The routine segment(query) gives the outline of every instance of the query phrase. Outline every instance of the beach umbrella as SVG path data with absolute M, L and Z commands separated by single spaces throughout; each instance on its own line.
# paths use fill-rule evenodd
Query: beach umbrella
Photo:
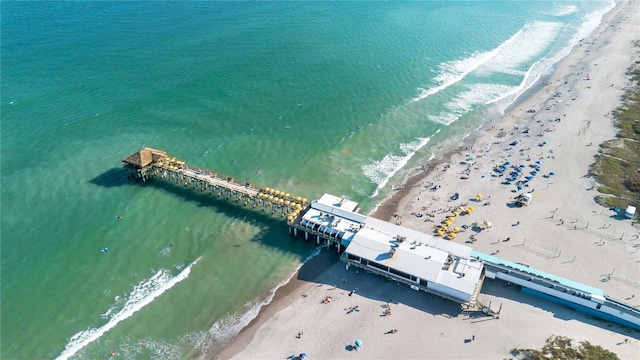
M 307 354 L 305 353 L 301 353 L 299 356 L 300 359 L 305 359 L 307 356 Z
M 440 237 L 444 235 L 444 232 L 442 230 L 438 230 L 436 234 L 438 235 L 436 236 L 440 236 Z
M 447 220 L 452 222 L 456 219 L 454 217 L 448 217 Z
M 454 233 L 456 233 L 460 231 L 460 228 L 456 227 L 454 227 L 453 230 Z
M 519 167 L 519 168 L 523 168 L 526 166 L 524 164 L 520 164 Z
M 448 221 L 443 222 L 446 223 L 444 224 L 448 226 L 451 225 L 452 222 L 447 220 Z
M 363 342 L 360 340 L 356 340 L 355 343 L 355 347 L 358 348 L 362 347 L 363 346 Z
M 472 206 L 469 206 L 468 209 L 472 211 L 476 209 Z
M 510 165 L 511 164 L 508 160 L 507 162 L 506 160 L 505 165 Z
M 553 172 L 549 172 L 549 176 L 550 175 L 552 176 L 556 174 Z
M 458 216 L 459 214 L 459 212 L 458 211 L 454 211 L 453 214 L 454 216 Z
M 476 197 L 478 200 L 481 200 L 483 196 L 481 195 L 483 194 L 477 194 Z
M 518 185 L 517 188 L 517 190 L 522 190 L 522 186 L 520 185 Z
M 447 235 L 451 238 L 455 238 L 456 236 L 456 234 L 452 232 Z

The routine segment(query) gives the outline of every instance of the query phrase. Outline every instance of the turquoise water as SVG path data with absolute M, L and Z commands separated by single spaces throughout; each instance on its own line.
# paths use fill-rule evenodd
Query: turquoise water
M 496 118 L 504 108 L 567 53 L 568 49 L 597 25 L 609 1 L 518 2 L 482 2 L 156 2 L 1 2 L 1 84 L 2 356 L 8 359 L 45 358 L 108 358 L 113 351 L 123 358 L 198 358 L 215 352 L 255 316 L 259 308 L 314 250 L 313 245 L 288 238 L 284 221 L 171 184 L 131 185 L 120 170 L 120 159 L 146 146 L 162 149 L 191 164 L 313 199 L 327 192 L 357 200 L 366 214 L 412 169 L 455 143 L 487 119 Z

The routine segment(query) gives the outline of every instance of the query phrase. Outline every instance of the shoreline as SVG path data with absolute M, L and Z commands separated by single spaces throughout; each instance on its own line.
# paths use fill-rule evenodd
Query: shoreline
M 497 193 L 498 190 L 485 191 L 488 181 L 493 181 L 488 176 L 493 166 L 506 158 L 519 157 L 524 158 L 522 151 L 519 153 L 511 148 L 505 148 L 503 144 L 519 136 L 522 124 L 533 127 L 537 123 L 545 124 L 540 116 L 547 116 L 543 109 L 553 102 L 556 108 L 562 107 L 569 114 L 572 110 L 575 116 L 566 116 L 573 118 L 585 117 L 591 115 L 571 102 L 563 104 L 553 99 L 552 94 L 559 89 L 571 88 L 576 93 L 581 93 L 575 97 L 584 102 L 585 107 L 590 98 L 595 98 L 593 93 L 598 90 L 589 91 L 593 85 L 603 89 L 607 87 L 602 81 L 610 82 L 608 78 L 604 72 L 601 81 L 596 79 L 597 75 L 605 66 L 598 68 L 592 63 L 604 55 L 584 48 L 593 49 L 597 44 L 601 47 L 609 44 L 619 34 L 606 33 L 609 28 L 626 20 L 629 9 L 633 10 L 634 2 L 618 2 L 615 7 L 604 16 L 601 23 L 580 45 L 576 45 L 569 54 L 552 67 L 551 72 L 548 76 L 549 81 L 545 81 L 547 76 L 542 77 L 511 104 L 499 120 L 487 123 L 467 136 L 458 147 L 444 151 L 442 155 L 430 161 L 424 165 L 425 170 L 421 171 L 417 168 L 410 171 L 405 180 L 401 189 L 391 194 L 368 215 L 384 220 L 390 221 L 396 217 L 396 223 L 405 222 L 404 226 L 427 233 L 431 232 L 432 225 L 425 221 L 420 222 L 412 215 L 425 209 L 432 210 L 433 217 L 442 217 L 443 212 L 435 211 L 438 205 L 446 207 L 449 193 L 456 192 L 462 192 L 459 188 L 464 187 L 465 200 L 474 194 L 482 192 L 491 194 L 493 205 L 486 208 L 490 212 L 496 208 L 498 202 L 507 201 L 511 198 L 510 194 Z M 534 233 L 540 231 L 540 237 L 558 237 L 557 231 L 565 229 L 564 219 L 551 220 L 558 210 L 557 204 L 571 209 L 568 202 L 575 201 L 575 207 L 583 207 L 592 211 L 599 222 L 608 220 L 603 211 L 599 214 L 595 213 L 600 206 L 589 200 L 593 197 L 587 185 L 591 185 L 591 179 L 577 176 L 582 173 L 587 160 L 591 159 L 590 154 L 596 150 L 599 143 L 614 136 L 615 132 L 609 113 L 612 109 L 607 108 L 601 124 L 584 128 L 582 122 L 572 122 L 561 114 L 556 115 L 564 122 L 561 127 L 552 124 L 543 130 L 553 129 L 546 133 L 541 132 L 545 138 L 553 138 L 548 143 L 552 144 L 559 143 L 552 149 L 556 152 L 542 152 L 545 163 L 562 163 L 555 172 L 564 172 L 571 174 L 572 178 L 565 178 L 564 174 L 558 176 L 552 181 L 547 181 L 547 188 L 543 189 L 536 187 L 541 193 L 539 203 L 527 213 L 522 212 L 520 217 L 506 216 L 510 221 L 506 224 L 498 224 L 490 231 L 490 238 L 507 239 L 514 226 L 511 222 L 524 223 L 518 228 L 518 232 Z M 251 352 L 248 346 L 255 341 L 257 347 L 265 346 L 264 334 L 260 334 L 261 330 L 270 323 L 280 323 L 280 327 L 284 326 L 282 322 L 290 321 L 292 316 L 304 316 L 295 313 L 294 308 L 299 307 L 301 303 L 305 301 L 301 296 L 307 292 L 320 291 L 313 288 L 322 288 L 327 282 L 320 279 L 332 278 L 343 276 L 351 276 L 364 278 L 368 276 L 364 281 L 379 284 L 385 283 L 380 279 L 370 279 L 373 275 L 354 275 L 352 271 L 345 272 L 340 269 L 338 257 L 329 250 L 323 249 L 319 255 L 305 263 L 291 280 L 276 291 L 272 302 L 262 307 L 257 317 L 248 324 L 233 340 L 230 344 L 217 354 L 217 358 L 225 359 L 237 357 L 241 355 L 255 356 L 258 352 Z M 609 251 L 605 254 L 619 259 L 621 250 L 618 248 L 606 250 L 604 241 L 596 251 L 583 254 L 579 252 L 581 266 L 576 269 L 568 269 L 554 262 L 553 259 L 557 253 L 559 246 L 553 242 L 536 244 L 533 247 L 530 239 L 523 259 L 536 268 L 554 273 L 560 269 L 561 275 L 581 282 L 593 284 L 593 280 L 586 277 L 585 268 L 594 273 L 606 273 L 609 265 L 597 266 L 590 266 L 601 260 L 604 251 Z M 602 340 L 603 346 L 617 349 L 611 346 L 616 344 L 613 339 L 620 338 L 619 334 L 610 335 L 606 327 L 602 333 L 597 325 L 593 331 L 594 323 L 586 323 L 565 328 L 566 323 L 554 323 L 562 330 L 580 339 L 589 338 L 590 333 Z M 436 193 L 427 192 L 428 196 L 419 197 L 427 189 L 422 185 L 430 180 L 436 181 L 437 176 L 452 179 L 459 178 L 458 173 L 451 175 L 457 170 L 469 170 L 471 174 L 483 174 L 481 178 L 474 178 L 474 182 L 467 187 L 465 182 L 460 180 L 443 183 L 443 190 Z M 550 322 L 557 320 L 553 315 L 549 320 L 548 315 L 540 324 L 526 317 L 537 326 L 535 339 L 523 339 L 512 336 L 503 340 L 505 344 L 504 353 L 508 352 L 507 347 L 537 346 L 542 334 L 547 334 Z M 510 259 L 522 257 L 522 250 L 514 249 L 515 245 L 508 247 L 500 242 L 487 239 L 482 239 L 474 248 L 487 253 L 503 250 L 500 256 Z M 615 298 L 635 299 L 629 295 L 633 288 L 622 284 L 626 281 L 640 284 L 637 278 L 626 278 L 618 273 L 619 281 L 614 284 L 605 282 L 601 282 L 600 286 Z M 566 248 L 564 257 L 570 257 L 563 263 L 575 263 L 580 248 L 587 246 L 582 244 L 568 245 L 563 244 Z M 470 154 L 474 154 L 477 158 L 479 164 L 476 169 L 463 169 L 457 162 Z M 522 148 L 530 146 L 528 150 L 531 158 L 542 148 L 536 139 L 529 138 L 523 140 Z M 495 144 L 496 140 L 500 140 L 502 146 L 497 146 L 488 153 L 478 154 L 474 148 L 480 149 L 484 144 Z M 497 290 L 496 285 L 491 282 L 487 287 L 493 289 L 487 294 L 481 294 L 486 298 L 492 299 L 491 293 L 498 293 L 503 290 Z M 576 188 L 575 193 L 567 194 L 559 193 L 562 186 L 571 186 Z M 612 105 L 618 107 L 621 99 L 609 96 L 615 104 L 609 102 L 601 104 L 603 108 Z M 448 353 L 442 353 L 442 349 L 433 349 L 430 356 L 447 357 Z M 530 309 L 525 304 L 518 310 L 527 316 L 533 316 Z M 584 74 L 596 74 L 584 88 Z M 521 217 L 526 214 L 531 219 L 548 219 L 526 224 L 526 219 Z M 504 131 L 512 134 L 499 139 L 495 138 L 498 131 Z M 546 225 L 552 221 L 554 222 L 548 231 L 538 230 L 538 226 Z M 411 313 L 413 317 L 422 316 L 415 313 L 421 309 L 402 309 Z M 591 149 L 591 142 L 586 145 L 588 151 L 583 150 L 588 140 L 596 140 L 596 145 Z M 561 81 L 570 77 L 574 78 L 569 86 Z M 536 108 L 536 113 L 530 114 L 523 109 Z M 549 220 L 547 215 L 541 215 L 548 210 L 554 213 Z M 470 353 L 457 353 L 461 356 L 467 356 L 478 353 L 474 351 Z M 512 210 L 499 209 L 500 213 L 506 213 L 513 214 Z M 439 170 L 446 164 L 452 165 L 449 170 Z M 615 89 L 621 92 L 627 87 L 618 85 Z M 439 302 L 431 297 L 427 297 L 425 302 Z M 623 238 L 625 233 L 623 230 L 620 241 L 625 247 L 630 245 L 625 245 Z M 562 210 L 562 216 L 568 215 L 572 210 Z M 451 326 L 453 330 L 462 325 L 456 324 L 441 326 Z M 560 155 L 566 148 L 571 152 L 567 155 Z M 407 354 L 401 347 L 394 348 L 401 353 Z M 633 353 L 633 348 L 622 353 L 629 355 Z M 537 257 L 530 255 L 536 252 L 545 255 Z M 505 300 L 509 306 L 516 308 L 519 304 L 512 304 Z M 569 262 L 571 256 L 565 253 L 574 253 L 573 261 Z M 398 356 L 400 358 L 410 358 L 411 354 Z M 270 334 L 271 339 L 279 338 L 277 334 Z M 353 331 L 352 325 L 345 325 L 349 329 L 344 331 Z M 584 223 L 584 219 L 577 219 L 575 223 Z M 543 317 L 538 311 L 533 311 L 538 317 Z M 311 318 L 317 319 L 318 314 L 311 314 Z M 614 271 L 622 266 L 614 264 Z M 580 201 L 576 201 L 574 196 L 581 196 Z M 364 353 L 360 353 L 356 358 L 363 358 Z M 621 69 L 613 68 L 614 72 L 619 73 Z M 590 221 L 587 221 L 585 230 L 589 228 Z M 609 241 L 615 244 L 608 246 L 613 247 L 617 242 L 613 240 Z M 375 301 L 375 297 L 370 298 L 366 301 Z M 554 306 L 545 304 L 544 309 Z M 265 356 L 270 357 L 269 352 L 264 352 Z M 494 354 L 485 348 L 487 354 Z M 385 357 L 380 352 L 377 357 Z M 323 256 L 325 260 L 315 259 Z M 288 344 L 290 340 L 281 339 Z M 601 344 L 594 341 L 590 339 L 593 344 Z M 366 299 L 357 299 L 362 303 Z M 559 314 L 563 310 L 554 310 Z M 633 33 L 626 36 L 633 38 Z M 416 341 L 415 337 L 407 340 Z M 444 204 L 440 195 L 444 196 Z M 576 224 L 572 230 L 578 229 Z M 525 237 L 523 245 L 528 241 Z M 638 340 L 637 334 L 632 336 Z M 496 344 L 489 344 L 484 346 L 493 346 Z M 499 351 L 499 349 L 491 349 L 491 351 Z M 621 72 L 626 72 L 626 66 Z M 282 329 L 286 332 L 292 329 Z M 585 138 L 589 132 L 589 139 Z M 571 166 L 568 162 L 575 162 Z M 425 294 L 418 294 L 426 298 Z M 511 331 L 518 331 L 517 327 Z M 453 323 L 458 320 L 449 320 Z M 541 83 L 546 85 L 539 87 Z M 627 240 L 630 244 L 632 239 Z M 280 329 L 274 324 L 273 327 Z M 485 204 L 490 203 L 485 200 Z M 467 351 L 462 349 L 458 351 Z
M 315 286 L 317 286 L 316 280 L 323 274 L 331 269 L 332 265 L 340 262 L 338 253 L 328 248 L 322 247 L 319 254 L 306 261 L 288 282 L 277 289 L 271 302 L 265 305 L 259 310 L 258 315 L 245 326 L 234 338 L 231 342 L 211 358 L 220 359 L 229 359 L 241 352 L 247 347 L 259 328 L 281 310 L 287 307 L 304 294 Z

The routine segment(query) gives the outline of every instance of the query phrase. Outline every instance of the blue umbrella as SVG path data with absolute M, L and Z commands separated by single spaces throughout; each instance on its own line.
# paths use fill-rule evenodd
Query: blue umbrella
M 355 343 L 356 348 L 362 347 L 363 344 L 361 340 L 356 340 Z
M 301 353 L 299 356 L 300 359 L 305 359 L 307 356 L 307 354 L 305 353 Z
M 511 164 L 508 160 L 507 162 L 506 160 L 505 165 L 510 165 Z
M 534 163 L 539 164 L 541 164 L 541 162 L 542 161 L 538 160 Z
M 550 172 L 550 173 L 548 174 L 552 176 L 556 174 L 554 172 Z
M 522 186 L 518 185 L 517 188 L 518 190 L 522 190 Z
M 519 167 L 519 168 L 523 168 L 526 166 L 524 164 L 520 164 Z

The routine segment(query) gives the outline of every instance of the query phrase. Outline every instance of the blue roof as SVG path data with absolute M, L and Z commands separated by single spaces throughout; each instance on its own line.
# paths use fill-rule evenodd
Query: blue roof
M 492 264 L 501 265 L 513 268 L 522 272 L 556 282 L 561 285 L 583 292 L 596 295 L 604 296 L 604 293 L 602 289 L 597 288 L 574 281 L 555 275 L 509 261 L 500 258 L 475 251 L 473 251 L 471 255 L 490 265 Z

